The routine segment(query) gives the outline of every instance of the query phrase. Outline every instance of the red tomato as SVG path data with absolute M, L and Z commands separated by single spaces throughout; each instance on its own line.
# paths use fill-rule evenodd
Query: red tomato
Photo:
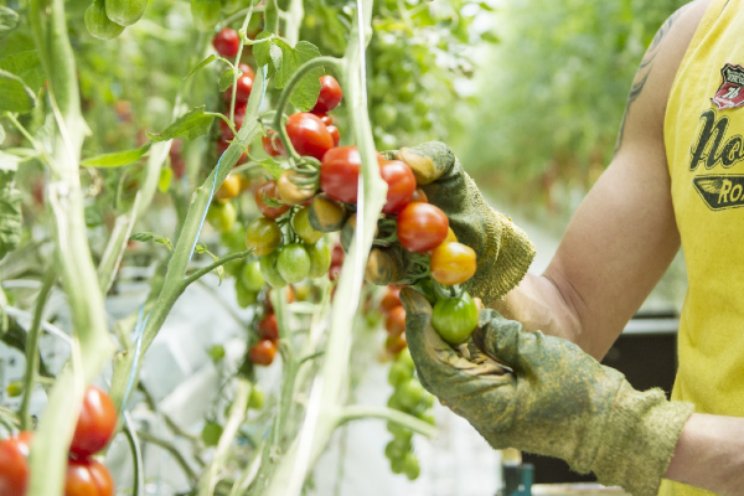
M 411 198 L 410 202 L 419 202 L 428 203 L 428 198 L 425 192 L 420 188 L 416 188 Z
M 81 410 L 71 444 L 70 449 L 71 454 L 80 458 L 88 457 L 104 448 L 113 436 L 117 422 L 117 414 L 115 406 L 109 395 L 101 389 L 91 385 L 85 393 Z
M 236 84 L 236 102 L 245 103 L 248 99 L 252 90 L 253 82 L 253 76 L 250 74 L 245 74 L 245 73 L 238 77 Z
M 316 103 L 311 112 L 315 114 L 324 114 L 338 106 L 343 96 L 342 90 L 337 80 L 332 75 L 325 75 L 320 77 L 321 86 L 320 93 Z
M 355 146 L 345 146 L 330 149 L 323 158 L 320 170 L 320 187 L 329 197 L 335 200 L 350 203 L 356 203 L 357 195 L 358 180 L 361 164 L 361 158 L 357 149 Z
M 29 454 L 29 448 L 31 432 L 25 431 L 15 436 L 0 441 L 0 496 L 21 496 L 25 494 L 29 471 L 27 459 Z
M 65 484 L 65 489 L 64 496 L 110 496 L 114 494 L 114 482 L 107 467 L 95 459 L 90 458 L 82 460 L 70 459 L 68 463 Z
M 470 279 L 476 273 L 476 252 L 466 245 L 456 242 L 445 242 L 435 248 L 432 253 L 430 260 L 431 275 L 439 283 L 446 286 L 461 284 Z
M 383 160 L 380 161 L 380 173 L 382 177 L 388 185 L 387 200 L 383 208 L 383 212 L 387 214 L 394 214 L 398 212 L 409 203 L 416 188 L 416 182 L 414 174 L 408 165 L 401 161 L 397 160 Z
M 338 243 L 333 246 L 331 257 L 331 265 L 329 269 L 329 278 L 332 282 L 337 279 L 340 273 L 343 262 L 345 255 L 342 245 Z
M 262 137 L 262 144 L 264 149 L 269 156 L 276 157 L 285 154 L 284 147 L 276 132 L 270 129 L 267 134 Z
M 229 27 L 225 27 L 214 36 L 212 42 L 214 48 L 222 57 L 234 57 L 237 55 L 239 48 L 240 38 L 237 31 Z
M 328 115 L 321 115 L 323 116 L 319 116 L 322 122 L 327 126 L 335 125 L 334 124 L 334 120 L 332 116 Z
M 275 219 L 285 213 L 291 206 L 281 203 L 277 189 L 276 181 L 269 181 L 258 187 L 254 195 L 254 198 L 259 209 L 263 214 L 265 216 L 271 219 Z
M 401 245 L 406 249 L 413 252 L 426 252 L 440 245 L 447 236 L 449 224 L 448 219 L 444 212 L 437 207 L 428 203 L 414 202 L 405 206 L 398 216 L 397 223 L 397 234 Z
M 267 339 L 276 342 L 279 338 L 279 333 L 277 319 L 275 313 L 269 313 L 264 316 L 258 324 L 258 332 L 259 336 L 263 339 Z
M 390 335 L 395 336 L 402 335 L 405 331 L 405 327 L 406 313 L 404 308 L 401 304 L 392 308 L 388 313 L 385 320 L 385 328 Z
M 313 114 L 300 112 L 292 115 L 287 119 L 286 130 L 290 140 L 297 153 L 304 156 L 311 156 L 321 160 L 327 151 L 333 147 L 333 138 L 318 116 Z
M 404 333 L 397 335 L 390 335 L 386 337 L 385 343 L 385 347 L 388 352 L 392 355 L 396 356 L 407 347 L 406 335 Z
M 402 304 L 399 296 L 400 288 L 392 286 L 388 286 L 388 287 L 380 302 L 380 308 L 383 312 L 387 313 L 395 307 Z
M 333 139 L 334 146 L 338 146 L 338 145 L 340 141 L 340 133 L 337 127 L 336 126 L 331 124 L 332 125 L 327 125 L 326 127 L 328 131 L 331 135 Z
M 273 362 L 277 351 L 277 347 L 274 341 L 267 339 L 263 339 L 250 348 L 249 353 L 249 358 L 251 362 L 257 365 L 268 366 Z
M 238 71 L 242 74 L 247 74 L 251 76 L 253 78 L 255 78 L 255 72 L 251 66 L 247 64 L 241 62 L 238 66 Z

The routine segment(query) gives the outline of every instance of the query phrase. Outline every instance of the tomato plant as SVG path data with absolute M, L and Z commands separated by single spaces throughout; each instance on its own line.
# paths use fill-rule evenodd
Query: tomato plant
M 321 160 L 327 151 L 334 146 L 333 138 L 319 117 L 311 113 L 307 113 L 300 112 L 292 115 L 288 118 L 286 125 L 286 130 L 290 140 L 297 153 L 315 158 Z
M 409 204 L 399 213 L 397 221 L 397 234 L 402 246 L 411 252 L 426 252 L 440 245 L 447 238 L 449 223 L 447 216 L 437 207 L 427 203 L 415 202 Z
M 383 208 L 383 212 L 387 214 L 396 214 L 411 201 L 416 188 L 416 181 L 413 173 L 409 166 L 403 162 L 398 160 L 380 160 L 380 172 L 382 179 L 388 184 L 387 201 Z
M 257 365 L 268 366 L 272 364 L 274 360 L 277 351 L 277 347 L 274 341 L 269 339 L 262 339 L 249 349 L 249 357 L 251 362 Z
M 240 44 L 240 38 L 237 31 L 229 27 L 224 27 L 213 37 L 212 44 L 216 51 L 221 55 L 225 57 L 235 57 L 238 52 Z
M 254 195 L 254 198 L 257 205 L 262 214 L 268 218 L 274 219 L 282 215 L 289 210 L 289 205 L 283 203 L 280 197 L 276 181 L 270 181 L 258 187 Z
M 338 201 L 349 203 L 356 203 L 357 197 L 358 180 L 361 163 L 361 157 L 356 147 L 352 146 L 344 146 L 331 149 L 324 155 L 320 170 L 320 187 L 329 197 Z
M 475 273 L 477 268 L 476 263 L 476 252 L 471 248 L 455 241 L 446 241 L 433 250 L 430 262 L 432 278 L 444 286 L 450 286 L 463 283 L 470 279 Z

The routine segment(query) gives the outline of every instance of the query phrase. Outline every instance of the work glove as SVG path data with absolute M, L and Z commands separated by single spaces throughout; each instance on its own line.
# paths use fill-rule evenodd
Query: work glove
M 466 289 L 489 305 L 517 285 L 524 276 L 534 256 L 534 248 L 523 232 L 507 217 L 491 208 L 483 197 L 472 178 L 466 173 L 450 148 L 442 142 L 428 142 L 411 148 L 406 148 L 384 154 L 403 161 L 410 166 L 416 177 L 418 186 L 424 190 L 429 202 L 441 208 L 449 218 L 450 225 L 460 242 L 475 250 L 477 258 L 477 272 L 465 285 Z M 390 255 L 404 260 L 403 267 L 407 264 L 405 257 L 393 250 Z
M 602 365 L 571 342 L 537 332 L 525 332 L 519 322 L 507 320 L 491 309 L 481 311 L 480 325 L 468 342 L 455 349 L 441 339 L 431 325 L 431 306 L 420 293 L 408 288 L 401 291 L 401 298 L 406 310 L 406 338 L 422 385 L 456 413 L 467 419 L 495 449 L 512 448 L 565 460 L 578 473 L 594 472 L 600 482 L 623 487 L 635 496 L 654 496 L 670 461 L 681 430 L 693 410 L 691 404 L 668 401 L 660 389 L 639 392 L 632 387 L 620 372 Z

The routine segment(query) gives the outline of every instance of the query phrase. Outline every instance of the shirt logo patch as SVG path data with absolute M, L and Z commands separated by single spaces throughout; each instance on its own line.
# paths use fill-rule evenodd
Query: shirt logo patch
M 744 175 L 709 175 L 694 177 L 693 182 L 697 191 L 700 195 L 708 207 L 712 210 L 720 210 L 740 207 L 744 206 Z
M 714 105 L 720 110 L 731 109 L 744 106 L 744 67 L 727 63 L 721 71 L 723 81 L 716 94 L 711 100 Z

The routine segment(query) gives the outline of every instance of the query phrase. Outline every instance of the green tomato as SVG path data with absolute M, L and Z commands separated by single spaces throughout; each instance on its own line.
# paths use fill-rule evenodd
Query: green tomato
M 401 385 L 412 378 L 412 371 L 404 364 L 396 361 L 396 362 L 392 364 L 388 373 L 387 379 L 389 384 L 394 387 L 397 387 Z
M 402 471 L 406 476 L 410 480 L 414 480 L 418 478 L 420 474 L 420 467 L 419 462 L 417 458 L 414 453 L 409 451 L 405 456 L 403 460 L 403 466 Z
M 238 305 L 242 308 L 246 308 L 256 303 L 258 294 L 258 292 L 246 287 L 242 280 L 243 279 L 238 279 L 235 284 L 236 294 L 236 298 Z
M 243 267 L 240 276 L 240 281 L 245 288 L 252 291 L 259 291 L 262 289 L 266 282 L 261 273 L 259 261 L 255 260 L 246 263 Z
M 415 367 L 409 348 L 405 348 L 399 355 L 396 362 L 404 365 L 408 369 L 410 374 L 412 374 L 415 368 Z
M 259 258 L 259 265 L 262 275 L 268 284 L 275 288 L 280 288 L 286 286 L 287 282 L 283 278 L 278 271 L 276 266 L 278 253 L 274 252 Z
M 247 228 L 245 235 L 245 243 L 246 247 L 253 250 L 256 255 L 262 256 L 271 253 L 278 247 L 281 242 L 282 238 L 281 230 L 278 225 L 274 220 L 263 217 L 259 217 L 250 223 Z
M 114 22 L 106 15 L 105 4 L 105 0 L 94 0 L 85 11 L 84 16 L 84 22 L 87 29 L 93 37 L 103 40 L 108 40 L 116 37 L 123 32 L 124 27 Z
M 387 430 L 393 435 L 395 439 L 405 440 L 409 441 L 412 439 L 413 433 L 411 430 L 397 423 L 393 422 L 387 422 L 386 425 Z
M 330 268 L 332 258 L 332 254 L 330 246 L 325 240 L 322 239 L 314 244 L 304 246 L 310 258 L 311 264 L 309 275 L 312 278 L 317 278 L 327 275 Z
M 309 276 L 311 265 L 311 259 L 303 245 L 296 243 L 282 246 L 279 250 L 276 265 L 278 272 L 285 281 L 290 284 L 297 283 Z
M 225 351 L 224 346 L 219 344 L 216 344 L 211 346 L 208 350 L 208 354 L 214 363 L 219 363 L 224 359 L 225 355 Z
M 437 301 L 433 308 L 432 319 L 432 326 L 445 341 L 452 345 L 457 345 L 466 341 L 478 325 L 479 314 L 478 309 L 473 299 L 468 293 L 464 292 L 461 297 L 444 298 Z
M 248 404 L 248 408 L 255 409 L 257 410 L 263 408 L 265 401 L 264 393 L 258 386 L 254 384 L 249 397 Z
M 105 12 L 108 18 L 115 23 L 121 26 L 128 26 L 133 24 L 143 16 L 149 0 L 105 0 Z
M 237 212 L 233 204 L 229 202 L 223 203 L 215 202 L 210 205 L 207 215 L 207 220 L 214 228 L 221 232 L 228 232 L 232 230 L 237 218 Z
M 293 229 L 297 235 L 304 242 L 308 244 L 313 244 L 320 240 L 324 233 L 314 228 L 310 222 L 310 207 L 304 207 L 296 212 L 292 218 L 291 224 Z
M 218 444 L 221 434 L 222 436 L 223 429 L 221 425 L 213 421 L 207 421 L 204 426 L 201 433 L 201 438 L 206 446 L 215 446 Z
M 415 380 L 410 380 L 400 385 L 396 392 L 399 397 L 400 404 L 402 405 L 405 410 L 410 412 L 414 411 L 421 402 L 426 394 L 426 392 L 419 382 Z

